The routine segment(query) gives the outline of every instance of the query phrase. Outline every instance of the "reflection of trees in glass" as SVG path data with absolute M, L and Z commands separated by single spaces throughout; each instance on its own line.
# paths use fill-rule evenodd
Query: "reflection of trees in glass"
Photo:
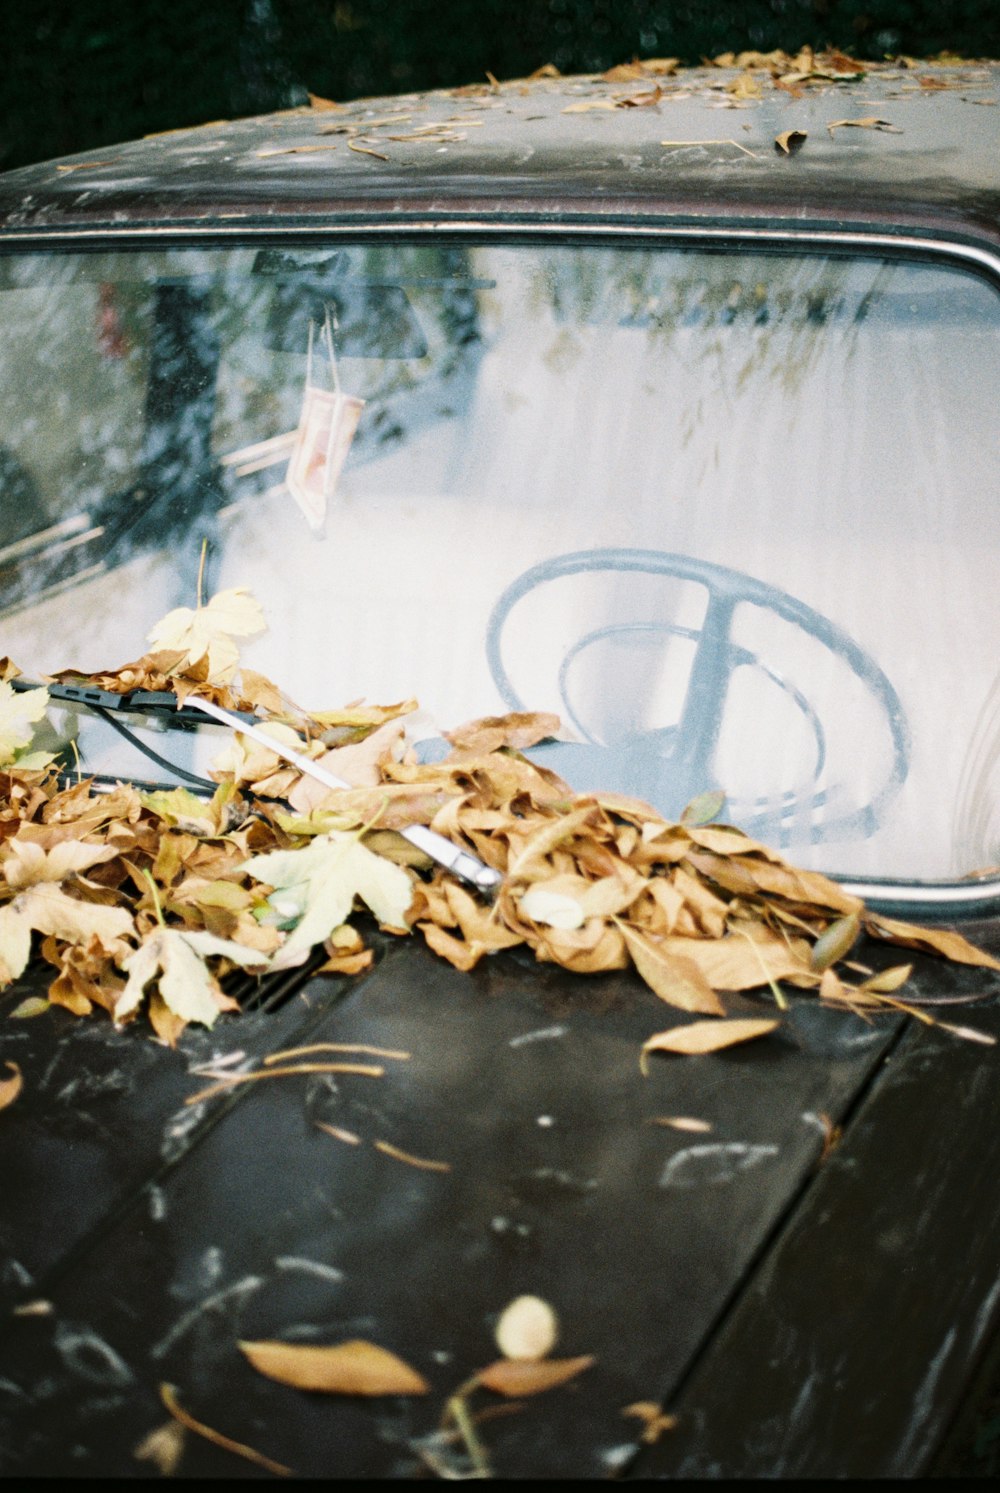
M 598 352 L 601 340 L 624 328 L 646 336 L 639 356 L 655 373 L 649 392 L 658 391 L 685 447 L 699 434 L 708 435 L 704 471 L 716 463 L 736 401 L 748 395 L 756 401 L 789 400 L 801 395 L 818 366 L 837 358 L 846 366 L 868 315 L 892 289 L 896 268 L 878 260 L 681 248 L 666 245 L 654 249 L 588 248 L 557 250 L 534 264 L 525 300 L 529 313 L 551 332 L 542 356 L 548 371 L 569 376 L 575 363 Z

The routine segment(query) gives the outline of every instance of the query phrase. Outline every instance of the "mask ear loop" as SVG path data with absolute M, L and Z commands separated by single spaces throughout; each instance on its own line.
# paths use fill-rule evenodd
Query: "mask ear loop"
M 323 331 L 328 353 L 337 412 L 339 413 L 341 398 L 341 389 L 333 338 L 333 326 L 338 326 L 335 313 L 332 326 L 329 306 L 325 305 Z M 324 498 L 329 499 L 332 490 L 331 471 L 333 454 L 338 432 L 338 420 L 335 416 L 330 422 L 324 469 Z M 311 375 L 312 341 L 313 326 L 310 319 L 309 364 L 309 372 Z

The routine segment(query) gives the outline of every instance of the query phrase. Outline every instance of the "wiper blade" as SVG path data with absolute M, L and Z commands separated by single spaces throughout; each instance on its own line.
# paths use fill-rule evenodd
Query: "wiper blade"
M 205 717 L 250 737 L 325 786 L 336 789 L 349 789 L 354 786 L 323 769 L 309 758 L 280 743 L 260 729 L 256 716 L 243 712 L 225 710 L 204 699 L 191 696 L 188 704 L 180 705 L 173 693 L 137 689 L 121 695 L 91 685 L 57 683 L 46 686 L 50 699 L 83 706 L 99 714 L 160 765 L 200 787 L 213 789 L 216 785 L 176 767 L 139 742 L 113 718 L 113 712 L 152 715 L 165 729 L 190 729 L 204 723 Z M 415 825 L 398 831 L 406 840 L 457 877 L 487 897 L 495 895 L 503 876 L 473 854 L 425 826 Z M 39 682 L 15 679 L 10 682 L 17 691 L 43 687 Z
M 52 683 L 43 686 L 40 682 L 16 678 L 10 681 L 15 690 L 21 691 L 44 687 L 48 690 L 50 699 L 109 712 L 152 715 L 165 729 L 193 729 L 204 723 L 201 713 L 179 703 L 176 695 L 169 691 L 153 691 L 137 689 L 124 693 L 117 693 L 101 689 L 89 684 Z M 250 713 L 233 711 L 231 715 L 242 723 L 251 723 L 257 718 Z

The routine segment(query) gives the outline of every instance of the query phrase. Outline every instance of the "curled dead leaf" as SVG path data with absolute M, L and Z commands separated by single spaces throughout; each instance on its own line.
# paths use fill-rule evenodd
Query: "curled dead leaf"
M 946 928 L 920 926 L 870 913 L 864 920 L 865 929 L 875 937 L 896 944 L 942 954 L 951 961 L 1000 970 L 1000 961 L 985 951 L 977 949 L 956 931 Z
M 327 1393 L 366 1396 L 426 1394 L 431 1386 L 420 1374 L 392 1352 L 361 1338 L 327 1346 L 292 1344 L 275 1341 L 241 1342 L 237 1345 L 255 1369 L 269 1378 L 296 1388 Z
M 792 155 L 798 152 L 804 144 L 807 138 L 807 132 L 792 129 L 781 133 L 775 137 L 775 147 L 781 154 Z

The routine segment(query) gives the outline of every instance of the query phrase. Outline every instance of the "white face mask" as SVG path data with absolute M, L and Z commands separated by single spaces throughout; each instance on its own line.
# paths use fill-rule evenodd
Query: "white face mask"
M 286 477 L 286 485 L 304 514 L 311 529 L 318 534 L 323 529 L 328 503 L 333 493 L 356 430 L 365 401 L 359 397 L 343 393 L 340 386 L 329 314 L 322 331 L 328 351 L 333 386 L 330 390 L 313 382 L 313 325 L 310 321 L 307 375 L 300 415 Z

